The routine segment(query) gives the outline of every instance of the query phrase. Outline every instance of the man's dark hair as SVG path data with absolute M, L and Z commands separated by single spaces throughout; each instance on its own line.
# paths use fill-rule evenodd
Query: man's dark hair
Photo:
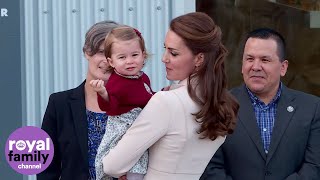
M 286 45 L 285 40 L 282 35 L 278 32 L 272 29 L 268 28 L 260 28 L 253 30 L 247 34 L 243 45 L 243 51 L 244 49 L 245 44 L 249 38 L 268 39 L 272 39 L 276 41 L 277 45 L 278 55 L 281 62 L 282 62 L 285 60 L 286 56 Z

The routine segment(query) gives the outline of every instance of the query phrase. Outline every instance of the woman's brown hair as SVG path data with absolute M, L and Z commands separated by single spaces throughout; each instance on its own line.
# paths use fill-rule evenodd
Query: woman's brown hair
M 222 36 L 221 30 L 207 14 L 199 12 L 195 12 L 180 16 L 172 20 L 170 24 L 170 29 L 183 39 L 187 47 L 192 51 L 193 55 L 203 54 L 203 63 L 198 67 L 196 69 L 194 73 L 190 75 L 188 82 L 188 92 L 191 97 L 200 107 L 200 111 L 194 114 L 197 122 L 201 124 L 200 128 L 197 130 L 201 138 L 208 138 L 212 140 L 216 139 L 219 136 L 223 136 L 232 133 L 236 122 L 239 106 L 237 102 L 227 89 L 227 80 L 224 61 L 227 54 L 227 50 L 221 42 Z

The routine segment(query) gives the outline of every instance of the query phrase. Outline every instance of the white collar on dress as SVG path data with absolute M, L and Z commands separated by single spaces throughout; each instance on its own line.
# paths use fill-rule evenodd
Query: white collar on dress
M 141 70 L 138 75 L 124 75 L 120 73 L 118 71 L 117 72 L 115 68 L 114 71 L 117 75 L 118 75 L 125 78 L 130 79 L 138 79 L 142 76 L 143 72 Z
M 188 83 L 188 78 L 185 79 L 180 81 L 179 80 L 178 84 L 185 85 L 189 84 Z
M 188 83 L 188 78 L 185 79 L 178 82 L 174 82 L 171 86 L 170 84 L 170 89 L 168 90 L 171 90 L 179 88 L 183 86 L 186 86 Z

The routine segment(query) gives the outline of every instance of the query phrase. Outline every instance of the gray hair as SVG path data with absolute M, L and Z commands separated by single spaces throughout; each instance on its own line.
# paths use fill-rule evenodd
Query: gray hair
M 102 44 L 107 34 L 114 28 L 119 26 L 119 24 L 113 21 L 110 21 L 106 20 L 108 21 L 103 21 L 96 23 L 92 26 L 90 28 L 87 32 L 85 36 L 85 42 L 83 48 L 83 52 L 89 54 L 87 55 L 91 56 L 97 53 L 99 50 L 100 45 Z

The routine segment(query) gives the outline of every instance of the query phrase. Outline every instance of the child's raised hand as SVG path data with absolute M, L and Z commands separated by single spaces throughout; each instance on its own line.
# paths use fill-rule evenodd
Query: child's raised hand
M 104 100 L 109 101 L 108 93 L 104 85 L 104 81 L 99 79 L 95 80 L 91 80 L 89 84 L 90 84 L 94 91 L 96 91 Z
M 101 95 L 107 92 L 105 87 L 104 85 L 104 81 L 99 79 L 95 80 L 91 80 L 89 84 L 90 84 L 94 91 L 95 91 Z

